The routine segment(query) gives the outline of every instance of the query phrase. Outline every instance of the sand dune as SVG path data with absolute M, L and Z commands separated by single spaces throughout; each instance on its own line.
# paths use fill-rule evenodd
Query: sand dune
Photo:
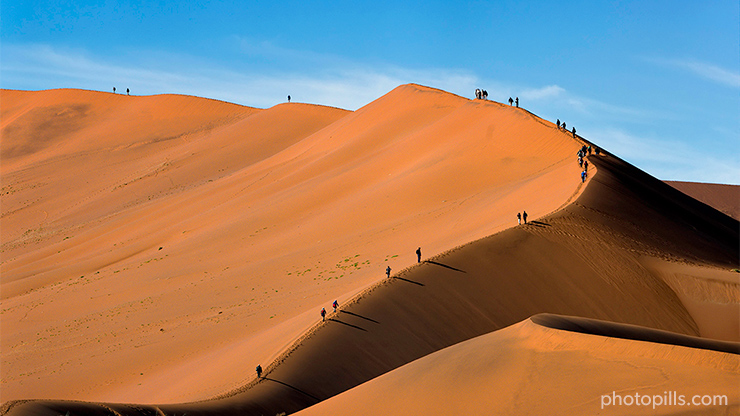
M 15 397 L 95 397 L 123 385 L 142 386 L 142 373 L 156 377 L 163 367 L 180 365 L 204 353 L 224 348 L 234 338 L 215 335 L 230 332 L 216 325 L 222 318 L 218 312 L 238 305 L 225 305 L 216 294 L 244 283 L 235 274 L 230 282 L 211 283 L 225 270 L 243 265 L 246 252 L 234 244 L 220 257 L 217 231 L 234 223 L 228 218 L 220 222 L 200 222 L 197 217 L 228 201 L 232 195 L 209 198 L 217 184 L 250 164 L 269 157 L 347 114 L 345 110 L 296 104 L 259 110 L 208 100 L 183 96 L 126 97 L 94 92 L 61 90 L 29 93 L 3 92 L 3 121 L 10 120 L 3 128 L 3 211 L 2 222 L 3 244 L 3 354 L 3 399 Z M 43 128 L 58 134 L 58 142 L 26 155 L 13 150 L 38 140 L 35 132 Z M 50 112 L 73 119 L 67 122 L 45 119 Z M 85 110 L 68 117 L 66 107 L 79 107 Z M 137 362 L 136 370 L 115 363 Z M 206 251 L 194 254 L 188 242 Z M 64 133 L 59 125 L 76 125 Z
M 652 383 L 662 370 L 676 386 L 737 386 L 737 355 L 703 348 L 710 345 L 732 348 L 740 338 L 740 286 L 738 279 L 738 222 L 678 191 L 612 155 L 591 156 L 591 179 L 582 187 L 574 154 L 582 143 L 526 111 L 492 102 L 473 101 L 428 88 L 407 84 L 355 112 L 291 104 L 243 114 L 169 150 L 179 164 L 146 177 L 140 188 L 125 186 L 101 193 L 100 217 L 79 224 L 75 238 L 62 239 L 66 217 L 58 213 L 34 237 L 3 246 L 13 257 L 3 263 L 3 326 L 12 328 L 11 337 L 3 337 L 3 398 L 69 398 L 109 402 L 168 403 L 223 396 L 220 400 L 154 406 L 48 401 L 16 403 L 9 414 L 103 414 L 112 409 L 121 414 L 273 414 L 303 410 L 347 414 L 363 411 L 422 414 L 424 409 L 443 409 L 456 394 L 462 399 L 455 412 L 521 408 L 522 414 L 540 413 L 558 395 L 569 394 L 554 413 L 591 413 L 603 393 Z M 619 325 L 597 324 L 606 333 L 565 331 L 582 321 L 570 317 L 570 327 L 534 314 L 551 313 L 641 326 L 635 332 L 651 339 L 616 339 Z M 214 142 L 230 145 L 243 134 L 257 153 L 278 136 L 286 139 L 268 150 L 220 172 L 220 160 L 234 155 L 233 149 L 210 155 Z M 90 371 L 92 381 L 72 387 L 42 387 Z M 341 310 L 306 332 L 335 297 L 340 299 Z M 146 194 L 164 175 L 180 186 Z M 659 329 L 683 341 L 699 336 L 718 340 L 676 345 Z M 514 214 L 524 208 L 530 213 L 530 224 L 516 226 Z M 19 164 L 9 177 L 33 172 L 39 166 Z M 388 264 L 401 273 L 376 285 Z M 568 386 L 587 385 L 580 391 L 551 388 L 561 378 Z M 59 299 L 76 299 L 81 307 L 72 314 Z M 15 212 L 3 206 L 3 222 L 21 221 Z M 13 202 L 26 201 L 34 181 L 29 181 Z M 261 362 L 267 378 L 254 382 L 253 367 Z M 421 244 L 426 261 L 415 266 L 414 249 Z M 434 406 L 434 390 L 445 403 Z M 551 399 L 535 400 L 544 389 Z M 584 371 L 570 369 L 574 359 Z M 108 193 L 125 193 L 114 201 Z M 643 368 L 627 375 L 623 369 Z
M 666 183 L 684 193 L 728 215 L 737 220 L 740 220 L 740 185 L 733 185 L 689 182 L 666 181 Z
M 254 362 L 269 362 L 316 321 L 319 308 L 338 298 L 342 301 L 383 277 L 387 264 L 397 271 L 416 262 L 415 249 L 422 245 L 425 257 L 512 226 L 517 210 L 526 209 L 532 218 L 557 210 L 581 188 L 574 156 L 579 143 L 526 111 L 495 103 L 470 100 L 430 88 L 406 84 L 356 112 L 290 103 L 262 110 L 182 96 L 134 97 L 70 90 L 31 92 L 3 91 L 3 160 L 2 232 L 3 244 L 3 324 L 9 335 L 3 337 L 3 400 L 40 397 L 110 401 L 175 402 L 207 398 L 237 388 L 251 379 Z M 53 137 L 42 147 L 29 147 L 39 133 Z
M 407 363 L 454 344 L 511 325 L 541 312 L 556 313 L 620 322 L 696 336 L 708 331 L 727 335 L 729 340 L 737 341 L 740 335 L 737 324 L 739 287 L 736 274 L 729 269 L 737 263 L 737 222 L 673 189 L 614 156 L 590 157 L 598 171 L 576 202 L 551 215 L 526 225 L 505 231 L 429 260 L 366 294 L 355 303 L 348 305 L 308 337 L 276 367 L 267 369 L 267 379 L 226 400 L 182 408 L 190 414 L 207 411 L 264 414 L 298 411 Z M 687 267 L 680 280 L 692 279 L 708 284 L 705 300 L 689 309 L 680 299 L 692 296 L 692 290 L 667 283 L 664 277 L 676 265 Z M 710 315 L 722 328 L 712 328 L 706 313 L 720 296 L 732 297 L 723 312 Z M 723 282 L 706 281 L 697 270 L 709 270 L 727 280 Z
M 740 356 L 736 355 L 740 344 L 733 344 L 736 354 L 672 345 L 663 341 L 679 338 L 686 343 L 707 344 L 706 340 L 638 327 L 629 327 L 602 321 L 539 315 L 507 328 L 460 343 L 424 357 L 342 394 L 302 411 L 297 415 L 350 414 L 354 415 L 491 414 L 526 415 L 618 414 L 622 415 L 655 414 L 731 414 L 740 410 L 740 396 L 736 393 L 740 380 Z M 728 398 L 726 405 L 704 406 L 679 406 L 678 395 L 684 395 L 689 402 L 693 395 L 722 395 Z M 573 333 L 557 327 L 587 327 L 600 333 L 595 335 L 585 331 Z M 643 339 L 638 342 L 613 335 L 638 332 Z M 635 393 L 649 398 L 634 404 Z M 623 399 L 630 394 L 629 402 Z

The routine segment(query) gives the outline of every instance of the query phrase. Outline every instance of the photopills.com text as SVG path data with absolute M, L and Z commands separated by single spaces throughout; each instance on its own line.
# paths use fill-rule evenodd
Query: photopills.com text
M 679 394 L 675 391 L 670 391 L 657 395 L 651 395 L 635 393 L 629 394 L 618 394 L 614 391 L 610 394 L 601 395 L 601 409 L 610 406 L 632 406 L 651 407 L 654 409 L 661 406 L 728 406 L 728 399 L 727 395 L 687 395 Z

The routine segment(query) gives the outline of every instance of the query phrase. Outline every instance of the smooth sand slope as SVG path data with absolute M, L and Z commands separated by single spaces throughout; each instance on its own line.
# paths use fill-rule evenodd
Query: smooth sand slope
M 656 414 L 736 414 L 740 409 L 740 396 L 737 391 L 740 381 L 740 345 L 707 340 L 668 332 L 601 321 L 551 315 L 537 315 L 532 318 L 503 329 L 460 343 L 424 357 L 344 393 L 297 413 L 301 416 L 335 414 L 368 415 L 427 415 L 460 414 L 552 415 L 597 414 L 621 415 Z M 691 403 L 694 395 L 726 396 L 727 402 L 696 406 Z M 715 351 L 711 347 L 729 347 L 734 353 Z M 640 398 L 635 405 L 635 393 Z M 682 403 L 677 395 L 685 396 Z M 576 328 L 578 333 L 568 331 Z
M 220 248 L 219 239 L 236 220 L 228 214 L 220 221 L 202 216 L 230 200 L 233 195 L 214 195 L 215 186 L 251 164 L 269 157 L 347 114 L 344 110 L 302 105 L 279 106 L 263 111 L 200 98 L 177 96 L 133 97 L 74 90 L 36 92 L 3 91 L 2 192 L 2 399 L 29 397 L 104 397 L 119 386 L 141 386 L 143 380 L 168 367 L 177 366 L 228 340 L 229 328 L 221 328 L 219 312 L 239 307 L 218 294 L 236 287 L 247 279 L 213 281 L 231 268 L 245 264 L 243 245 Z M 247 294 L 256 284 L 240 292 L 242 303 Z M 247 332 L 242 320 L 238 335 Z
M 252 380 L 255 363 L 268 364 L 318 319 L 318 309 L 347 298 L 383 277 L 387 264 L 397 271 L 416 262 L 414 251 L 421 245 L 425 255 L 440 252 L 513 226 L 516 212 L 526 208 L 532 219 L 557 210 L 581 189 L 575 153 L 581 144 L 551 124 L 518 109 L 492 102 L 474 101 L 429 88 L 406 84 L 355 112 L 294 103 L 258 110 L 200 98 L 177 96 L 133 97 L 74 90 L 32 92 L 2 91 L 2 104 L 2 306 L 2 401 L 39 398 L 120 402 L 171 403 L 204 399 L 237 389 Z M 342 390 L 457 340 L 472 336 L 466 332 L 385 362 L 327 392 Z M 474 326 L 474 335 L 490 330 Z
M 588 158 L 597 170 L 577 200 L 556 212 L 429 259 L 364 292 L 302 338 L 273 365 L 266 365 L 265 379 L 246 385 L 224 399 L 191 404 L 154 406 L 52 402 L 33 402 L 15 406 L 11 414 L 104 413 L 111 409 L 122 414 L 146 414 L 152 412 L 199 414 L 273 414 L 303 410 L 330 398 L 315 409 L 337 414 L 353 414 L 355 403 L 364 404 L 366 410 L 399 408 L 413 414 L 425 414 L 426 403 L 458 394 L 465 400 L 457 409 L 490 411 L 500 406 L 527 414 L 539 413 L 556 398 L 568 397 L 554 408 L 557 413 L 591 413 L 602 394 L 619 389 L 651 393 L 664 387 L 674 390 L 706 387 L 711 395 L 715 386 L 737 386 L 736 342 L 740 337 L 738 322 L 740 299 L 738 274 L 730 270 L 738 266 L 738 225 L 737 221 L 693 199 L 609 154 Z M 573 317 L 570 326 L 551 318 L 538 318 L 536 325 L 526 319 L 541 313 L 554 313 L 642 326 L 629 331 L 604 324 L 587 325 Z M 696 341 L 677 343 L 675 338 L 692 339 L 650 329 L 726 341 Z M 377 398 L 405 381 L 406 385 L 381 405 Z M 536 197 L 550 191 L 545 186 L 533 188 Z M 409 383 L 416 376 L 432 377 L 427 382 Z M 545 399 L 536 400 L 537 391 L 547 391 Z M 555 387 L 554 380 L 564 380 L 564 388 Z M 572 178 L 573 168 L 559 180 Z M 529 117 L 523 126 L 538 121 Z M 557 140 L 571 141 L 562 133 Z M 578 332 L 571 331 L 575 327 L 588 328 Z M 729 403 L 737 406 L 737 395 Z
M 740 221 L 740 185 L 732 185 L 690 182 L 666 181 L 669 185 L 702 202 Z
M 510 325 L 542 312 L 565 314 L 632 324 L 696 336 L 707 336 L 736 341 L 740 336 L 738 323 L 740 296 L 737 274 L 729 270 L 738 264 L 738 222 L 679 192 L 613 156 L 590 157 L 598 171 L 577 201 L 560 211 L 527 225 L 510 229 L 435 258 L 396 277 L 330 317 L 329 321 L 308 337 L 277 366 L 268 369 L 265 380 L 226 400 L 182 407 L 162 407 L 167 411 L 183 410 L 191 414 L 223 413 L 270 414 L 307 407 L 409 362 L 457 343 Z

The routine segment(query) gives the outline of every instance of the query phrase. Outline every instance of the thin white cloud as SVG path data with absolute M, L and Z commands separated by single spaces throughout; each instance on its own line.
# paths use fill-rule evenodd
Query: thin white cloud
M 556 117 L 561 119 L 566 118 L 568 122 L 582 120 L 599 120 L 599 122 L 620 122 L 627 120 L 633 123 L 652 123 L 656 120 L 666 120 L 673 121 L 681 119 L 676 115 L 660 109 L 621 105 L 610 103 L 577 94 L 558 85 L 550 85 L 538 88 L 527 88 L 517 87 L 513 90 L 505 91 L 508 95 L 520 97 L 521 106 L 533 110 L 544 110 L 543 116 L 556 113 Z
M 712 64 L 695 60 L 673 59 L 652 58 L 647 61 L 682 69 L 689 71 L 702 78 L 724 85 L 735 88 L 740 88 L 740 72 L 731 70 Z
M 540 88 L 532 89 L 531 88 L 523 90 L 520 95 L 522 99 L 531 100 L 536 100 L 551 99 L 556 98 L 564 94 L 565 90 L 559 86 L 555 85 L 551 85 Z
M 596 137 L 599 144 L 612 153 L 643 169 L 648 173 L 662 180 L 672 180 L 706 182 L 733 184 L 740 184 L 740 160 L 737 156 L 720 153 L 708 153 L 681 142 L 634 135 L 618 129 L 592 129 L 589 133 L 590 137 Z
M 490 99 L 503 102 L 510 96 L 520 96 L 520 105 L 550 119 L 560 118 L 604 147 L 662 179 L 688 180 L 712 182 L 737 183 L 740 176 L 740 159 L 729 157 L 716 157 L 705 149 L 694 149 L 685 144 L 631 135 L 622 130 L 600 128 L 600 126 L 639 122 L 654 125 L 656 120 L 674 120 L 675 116 L 654 109 L 648 110 L 612 104 L 575 94 L 558 85 L 548 85 L 540 87 L 520 86 L 494 80 L 484 80 L 467 71 L 456 69 L 411 69 L 386 65 L 365 66 L 349 62 L 319 68 L 313 72 L 301 71 L 272 73 L 228 67 L 218 67 L 194 57 L 137 52 L 136 57 L 117 57 L 117 61 L 97 57 L 83 50 L 57 48 L 46 45 L 5 45 L 1 52 L 2 88 L 32 89 L 68 87 L 109 91 L 116 85 L 120 91 L 130 87 L 133 94 L 179 93 L 212 98 L 265 109 L 286 100 L 288 93 L 296 101 L 332 106 L 354 110 L 371 102 L 399 85 L 412 82 L 437 88 L 471 98 L 476 87 L 488 89 Z M 283 54 L 284 50 L 269 50 L 272 46 L 259 46 L 261 52 Z
M 680 65 L 700 76 L 732 87 L 739 88 L 740 86 L 740 73 L 731 71 L 720 67 L 709 64 L 698 62 L 685 62 Z
M 156 59 L 151 54 L 139 53 L 135 61 L 114 62 L 93 56 L 82 50 L 54 48 L 48 45 L 4 45 L 2 67 L 4 88 L 25 88 L 21 85 L 33 83 L 35 87 L 29 89 L 68 87 L 111 91 L 114 85 L 121 89 L 129 88 L 136 94 L 180 93 L 218 99 L 261 108 L 269 107 L 281 102 L 290 94 L 294 100 L 338 107 L 354 110 L 376 99 L 399 85 L 414 82 L 458 93 L 472 92 L 478 78 L 462 70 L 435 69 L 415 70 L 390 66 L 367 68 L 351 63 L 323 68 L 318 75 L 305 72 L 260 73 L 213 66 L 192 57 L 182 56 L 169 56 L 165 59 Z M 260 51 L 281 54 L 295 51 L 276 50 L 270 45 L 259 47 Z

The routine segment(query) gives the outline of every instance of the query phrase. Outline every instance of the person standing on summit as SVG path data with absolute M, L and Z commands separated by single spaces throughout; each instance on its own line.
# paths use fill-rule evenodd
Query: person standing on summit
M 521 213 L 517 213 L 518 224 L 521 225 L 522 217 Z
M 388 266 L 386 270 L 386 274 L 388 278 L 390 278 L 391 270 L 390 266 Z
M 527 223 L 527 216 L 528 216 L 526 212 L 527 211 L 523 211 L 522 217 L 525 224 Z
M 419 247 L 416 251 L 417 259 L 417 263 L 420 263 L 421 261 L 421 248 Z

